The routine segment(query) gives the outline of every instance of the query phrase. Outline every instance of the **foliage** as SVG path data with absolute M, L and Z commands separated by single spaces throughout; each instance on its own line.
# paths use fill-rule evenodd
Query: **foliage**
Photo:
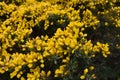
M 120 54 L 120 23 L 120 1 L 118 0 L 60 0 L 1 0 L 0 3 L 0 79 L 5 80 L 78 80 L 82 79 L 89 80 L 97 79 L 98 80 L 102 80 L 100 79 L 106 80 L 110 79 L 111 80 L 120 78 L 120 58 L 119 60 Z

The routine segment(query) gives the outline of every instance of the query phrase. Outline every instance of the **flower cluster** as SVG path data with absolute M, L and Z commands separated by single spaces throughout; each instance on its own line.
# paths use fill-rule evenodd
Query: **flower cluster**
M 109 48 L 109 44 L 107 43 L 103 43 L 99 41 L 95 41 L 94 43 L 88 38 L 89 36 L 86 30 L 90 28 L 94 30 L 97 30 L 102 24 L 101 25 L 101 20 L 99 20 L 99 18 L 102 14 L 107 19 L 113 20 L 116 26 L 120 26 L 120 19 L 116 18 L 116 20 L 113 19 L 113 16 L 105 16 L 107 15 L 109 11 L 119 13 L 120 11 L 116 11 L 120 8 L 114 7 L 107 11 L 100 11 L 98 7 L 101 6 L 101 7 L 106 9 L 106 7 L 107 3 L 108 3 L 113 6 L 114 6 L 115 1 L 101 0 L 102 1 L 94 0 L 40 0 L 12 0 L 10 3 L 10 0 L 5 0 L 7 1 L 0 2 L 0 74 L 4 74 L 8 72 L 10 76 L 8 79 L 34 80 L 47 80 L 63 78 L 69 77 L 67 78 L 69 79 L 71 75 L 71 70 L 75 67 L 79 68 L 78 72 L 77 70 L 73 71 L 78 73 L 79 79 L 84 79 L 89 77 L 89 78 L 93 79 L 97 78 L 93 72 L 95 67 L 91 66 L 92 62 L 81 67 L 79 65 L 82 61 L 83 60 L 79 61 L 79 59 L 81 59 L 81 56 L 87 58 L 86 62 L 90 61 L 87 59 L 95 59 L 93 58 L 97 56 L 97 54 L 101 54 L 106 58 L 110 53 Z M 105 26 L 109 26 L 111 22 L 107 22 L 106 21 Z M 76 60 L 75 65 L 71 65 L 74 60 Z M 93 12 L 94 10 L 98 10 L 94 13 Z M 109 15 L 113 15 L 112 13 Z M 120 16 L 119 14 L 116 16 Z M 79 58 L 78 60 L 75 59 Z

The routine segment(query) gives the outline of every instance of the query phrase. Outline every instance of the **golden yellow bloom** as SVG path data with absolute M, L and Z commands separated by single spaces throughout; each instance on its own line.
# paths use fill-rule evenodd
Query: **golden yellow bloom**
M 23 77 L 21 77 L 20 80 L 25 80 L 25 78 Z
M 46 57 L 50 55 L 46 50 L 43 54 L 43 57 Z
M 96 46 L 94 46 L 92 51 L 95 52 L 99 52 L 100 51 L 99 47 L 95 45 Z
M 69 73 L 69 71 L 67 71 L 63 73 L 65 74 L 63 75 L 68 75 Z
M 63 59 L 62 62 L 65 63 L 68 61 L 65 59 Z
M 58 77 L 60 75 L 55 74 L 54 77 Z
M 51 73 L 51 71 L 48 71 L 47 73 L 47 77 L 49 77 Z
M 110 24 L 107 22 L 105 22 L 105 26 L 108 26 Z
M 20 78 L 21 76 L 21 74 L 17 74 L 17 78 Z
M 85 79 L 85 75 L 83 75 L 79 77 L 81 78 L 79 79 Z
M 30 68 L 34 65 L 31 63 L 27 65 L 29 66 L 28 67 Z
M 62 74 L 64 72 L 62 70 L 58 69 L 56 69 L 55 74 Z
M 107 58 L 107 55 L 103 53 L 102 55 L 106 58 Z
M 90 66 L 89 68 L 90 70 L 94 70 L 94 66 Z
M 37 50 L 40 51 L 41 49 L 41 47 L 39 46 L 37 46 Z
M 40 67 L 44 68 L 44 64 L 41 64 Z
M 88 68 L 85 68 L 84 70 L 84 74 L 87 74 L 88 72 Z
M 44 63 L 44 60 L 42 59 L 39 61 L 42 63 Z
M 92 74 L 92 78 L 95 79 L 96 78 L 95 74 Z
M 15 71 L 11 73 L 10 74 L 10 78 L 14 78 L 12 77 L 16 76 L 17 72 Z
M 46 76 L 46 72 L 42 70 L 41 73 L 42 76 Z
M 0 73 L 4 73 L 5 72 L 1 67 L 0 72 Z

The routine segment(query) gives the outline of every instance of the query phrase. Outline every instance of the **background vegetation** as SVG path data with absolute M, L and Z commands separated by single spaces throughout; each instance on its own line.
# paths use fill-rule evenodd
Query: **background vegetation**
M 120 78 L 120 20 L 120 0 L 0 0 L 0 80 L 95 80 L 119 80 Z

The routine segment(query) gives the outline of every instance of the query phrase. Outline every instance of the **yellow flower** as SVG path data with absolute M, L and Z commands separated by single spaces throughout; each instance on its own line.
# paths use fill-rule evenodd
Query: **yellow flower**
M 27 65 L 29 66 L 28 67 L 30 68 L 34 65 L 31 63 Z
M 17 74 L 17 78 L 20 78 L 21 76 L 21 74 Z
M 85 79 L 85 75 L 83 75 L 79 77 L 81 78 L 79 79 Z
M 85 55 L 88 55 L 88 51 L 84 51 Z
M 46 50 L 43 54 L 43 57 L 46 57 L 50 55 Z
M 88 72 L 88 68 L 85 68 L 84 70 L 84 74 L 87 74 Z
M 22 67 L 20 64 L 18 67 L 15 67 L 15 71 L 19 71 Z
M 0 73 L 5 73 L 5 72 L 1 67 L 0 69 Z
M 20 80 L 25 80 L 25 78 L 23 77 L 21 77 Z
M 54 77 L 58 77 L 58 74 L 55 74 Z
M 107 22 L 105 22 L 105 26 L 108 26 L 110 24 Z
M 106 58 L 107 58 L 107 55 L 103 53 L 102 55 Z
M 67 45 L 69 45 L 71 40 L 69 39 L 71 38 L 66 38 L 65 41 L 65 45 L 69 46 Z
M 16 76 L 17 72 L 15 71 L 11 73 L 10 74 L 10 78 L 14 78 L 12 77 Z
M 55 72 L 55 74 L 62 74 L 64 72 L 62 70 L 58 69 L 56 69 Z
M 48 71 L 47 73 L 47 77 L 49 77 L 51 73 L 51 71 Z
M 38 45 L 37 48 L 38 52 L 39 51 L 41 50 L 41 46 Z
M 62 62 L 65 63 L 68 61 L 65 59 L 63 59 Z
M 41 64 L 40 67 L 43 68 L 44 68 L 44 64 Z
M 33 48 L 34 47 L 32 43 L 29 43 L 28 47 L 31 48 Z
M 42 76 L 46 76 L 46 72 L 42 70 L 41 73 Z
M 94 46 L 92 51 L 95 52 L 99 52 L 100 51 L 99 47 L 95 45 L 96 46 Z
M 101 48 L 102 44 L 99 42 L 97 42 L 97 46 Z
M 65 74 L 63 75 L 68 75 L 69 73 L 69 71 L 67 71 L 63 73 Z
M 44 63 L 44 60 L 42 59 L 39 61 L 42 63 Z
M 90 70 L 94 70 L 94 66 L 90 66 L 89 68 Z
M 96 57 L 95 56 L 95 54 L 91 55 L 92 58 Z
M 76 40 L 71 40 L 70 45 L 71 48 L 74 48 L 76 46 L 77 42 Z
M 95 74 L 92 74 L 91 78 L 92 77 L 94 80 L 96 78 Z

